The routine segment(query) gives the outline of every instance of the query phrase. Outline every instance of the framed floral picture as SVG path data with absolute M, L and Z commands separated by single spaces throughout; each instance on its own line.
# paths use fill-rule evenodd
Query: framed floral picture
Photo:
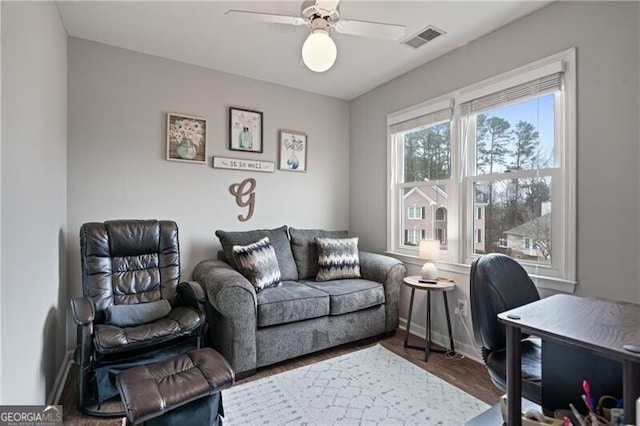
M 207 124 L 206 119 L 199 117 L 188 116 L 183 114 L 167 113 L 167 160 L 179 161 L 206 164 L 206 140 Z
M 281 129 L 280 134 L 279 159 L 279 169 L 288 171 L 305 172 L 307 169 L 307 135 L 301 132 Z
M 229 150 L 263 153 L 263 117 L 262 112 L 253 111 L 230 107 L 229 112 L 230 123 L 229 130 Z

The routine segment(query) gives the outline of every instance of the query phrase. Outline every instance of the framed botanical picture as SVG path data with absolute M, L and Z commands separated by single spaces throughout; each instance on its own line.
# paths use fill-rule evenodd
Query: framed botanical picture
M 198 117 L 189 116 L 181 114 L 167 113 L 167 160 L 181 161 L 206 164 L 206 140 L 207 124 L 206 119 Z
M 279 159 L 279 169 L 282 170 L 304 172 L 307 170 L 307 135 L 301 132 L 281 129 L 280 134 Z
M 263 117 L 262 112 L 253 111 L 230 107 L 229 112 L 230 123 L 229 130 L 229 150 L 263 153 Z

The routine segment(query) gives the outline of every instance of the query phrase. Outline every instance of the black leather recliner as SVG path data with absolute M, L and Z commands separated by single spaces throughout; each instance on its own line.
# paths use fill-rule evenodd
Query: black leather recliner
M 115 386 L 115 376 L 125 369 L 138 365 L 161 361 L 199 347 L 204 321 L 206 294 L 197 282 L 180 282 L 180 256 L 177 224 L 171 221 L 143 220 L 119 220 L 100 223 L 85 223 L 80 230 L 83 296 L 71 300 L 72 312 L 78 331 L 75 361 L 78 366 L 78 398 L 80 409 L 87 414 L 98 416 L 124 416 L 125 410 Z M 114 325 L 112 320 L 107 321 L 107 316 L 117 309 L 129 310 L 124 305 L 151 306 L 161 304 L 169 313 L 158 319 L 120 326 Z
M 506 255 L 498 254 L 488 254 L 477 259 L 472 263 L 470 278 L 470 303 L 475 342 L 482 346 L 482 356 L 492 381 L 501 391 L 506 391 L 506 339 L 505 326 L 498 321 L 497 314 L 541 299 L 536 288 L 524 268 L 516 261 Z M 521 344 L 522 358 L 522 396 L 538 404 L 541 404 L 541 365 L 542 350 L 540 340 L 523 335 Z

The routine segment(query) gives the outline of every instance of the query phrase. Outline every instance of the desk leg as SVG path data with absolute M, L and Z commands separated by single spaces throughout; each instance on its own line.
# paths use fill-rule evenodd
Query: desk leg
M 521 394 L 521 329 L 518 327 L 507 325 L 505 326 L 506 336 L 507 368 L 506 376 L 507 382 L 507 421 L 508 426 L 520 426 L 522 421 Z
M 445 311 L 446 315 L 447 325 L 450 343 L 450 351 L 455 353 L 454 342 L 452 335 L 452 330 L 448 305 L 447 295 L 446 291 L 441 294 L 443 294 Z
M 427 291 L 427 295 L 426 318 L 426 331 L 425 354 L 425 359 L 424 357 L 425 362 L 428 361 L 428 357 L 431 349 L 431 291 Z
M 415 292 L 415 288 L 413 287 L 412 286 L 409 305 L 406 330 L 404 344 L 404 348 L 408 347 L 408 339 L 410 331 L 411 320 L 412 316 L 413 305 Z
M 636 400 L 640 395 L 640 364 L 626 359 L 623 362 L 623 388 L 624 410 L 625 424 L 630 425 L 636 424 Z

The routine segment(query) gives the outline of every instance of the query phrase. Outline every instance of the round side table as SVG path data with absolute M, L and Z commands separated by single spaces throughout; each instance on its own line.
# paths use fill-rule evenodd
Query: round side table
M 404 284 L 411 288 L 411 291 L 404 344 L 405 348 L 419 349 L 425 351 L 425 361 L 428 361 L 428 356 L 431 351 L 438 352 L 447 352 L 447 350 L 443 351 L 431 348 L 431 292 L 436 291 L 441 292 L 443 296 L 448 331 L 450 344 L 450 348 L 448 351 L 453 352 L 455 351 L 447 297 L 447 293 L 455 288 L 455 282 L 447 279 L 440 279 L 435 282 L 421 282 L 423 279 L 419 276 L 409 276 L 404 278 Z M 408 345 L 408 339 L 410 332 L 411 321 L 415 292 L 417 290 L 427 290 L 426 327 L 427 334 L 426 339 L 426 343 L 424 347 Z

